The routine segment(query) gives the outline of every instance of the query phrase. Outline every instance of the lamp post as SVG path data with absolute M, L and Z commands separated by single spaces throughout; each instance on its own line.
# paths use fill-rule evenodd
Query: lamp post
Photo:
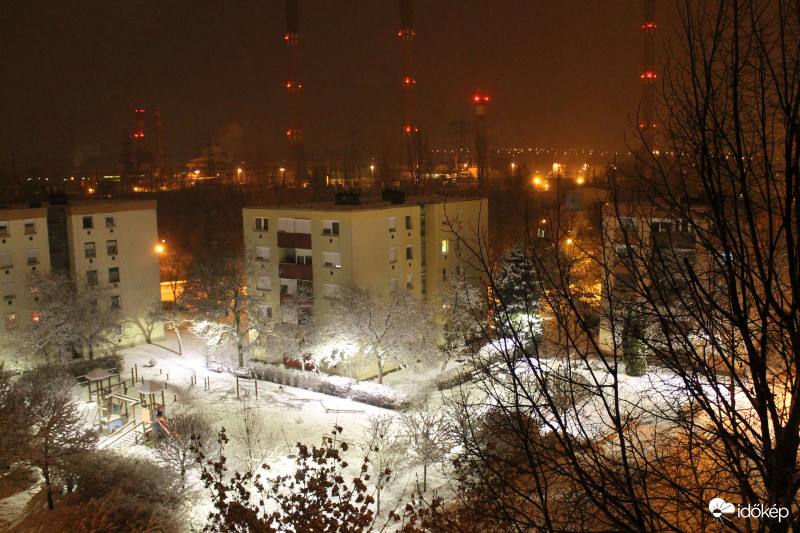
M 373 164 L 374 165 L 370 165 L 371 175 L 371 182 L 374 182 L 374 173 L 375 165 Z

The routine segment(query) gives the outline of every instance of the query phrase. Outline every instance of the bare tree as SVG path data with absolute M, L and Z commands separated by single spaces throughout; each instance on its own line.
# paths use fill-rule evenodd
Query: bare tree
M 159 461 L 178 472 L 180 479 L 180 487 L 182 491 L 186 489 L 186 475 L 189 470 L 196 466 L 194 450 L 200 445 L 210 442 L 213 437 L 213 433 L 207 421 L 199 415 L 182 413 L 170 417 L 168 421 L 161 429 L 154 449 Z
M 409 449 L 413 454 L 418 462 L 423 466 L 423 493 L 427 491 L 427 470 L 430 465 L 441 462 L 445 457 L 448 447 L 452 442 L 449 427 L 445 419 L 445 413 L 442 409 L 425 406 L 421 406 L 401 414 L 401 424 L 409 438 Z
M 24 430 L 27 441 L 25 446 L 18 449 L 19 457 L 22 461 L 40 470 L 44 479 L 49 510 L 53 508 L 53 480 L 66 461 L 77 455 L 94 449 L 97 438 L 97 432 L 83 428 L 83 421 L 74 403 L 72 392 L 75 382 L 73 377 L 54 367 L 45 367 L 25 374 L 19 380 L 19 391 L 21 406 L 25 413 L 25 421 Z
M 593 330 L 574 283 L 576 245 L 559 212 L 553 213 L 550 237 L 542 253 L 533 254 L 541 281 L 542 301 L 560 335 L 547 336 L 535 352 L 511 334 L 512 342 L 495 342 L 472 360 L 478 379 L 468 394 L 456 397 L 462 453 L 456 495 L 463 505 L 436 513 L 437 521 L 455 526 L 471 521 L 473 529 L 560 531 L 712 531 L 719 516 L 730 531 L 786 531 L 800 529 L 800 512 L 797 507 L 800 403 L 797 392 L 800 360 L 800 274 L 798 221 L 800 190 L 800 14 L 795 1 L 680 1 L 676 23 L 680 40 L 666 67 L 662 135 L 638 154 L 638 164 L 612 178 L 610 199 L 603 207 L 602 241 L 586 256 L 599 267 L 602 292 L 600 335 Z M 647 354 L 650 370 L 644 377 L 623 377 L 625 344 Z M 727 512 L 758 505 L 769 511 L 758 520 Z M 624 329 L 625 318 L 633 308 L 643 324 Z M 492 275 L 495 262 L 483 252 L 483 268 Z M 729 502 L 712 515 L 708 505 Z
M 398 426 L 397 421 L 393 415 L 375 415 L 368 418 L 368 424 L 363 432 L 361 446 L 375 470 L 372 477 L 376 492 L 376 514 L 380 516 L 381 508 L 381 497 L 383 489 L 387 488 L 395 479 L 399 468 L 403 466 L 406 460 L 406 453 L 397 430 Z
M 251 474 L 260 467 L 275 450 L 275 436 L 269 431 L 263 415 L 260 411 L 257 404 L 248 395 L 244 395 L 240 400 L 236 413 L 236 422 L 230 429 L 231 436 L 244 450 L 246 467 L 244 471 Z
M 464 352 L 468 347 L 469 342 L 479 336 L 479 330 L 476 324 L 481 321 L 485 309 L 486 301 L 478 287 L 467 279 L 465 272 L 458 274 L 451 270 L 446 284 L 439 290 L 438 299 L 442 310 L 441 315 L 444 331 L 444 343 L 442 348 L 446 358 L 442 365 L 442 372 L 451 358 Z

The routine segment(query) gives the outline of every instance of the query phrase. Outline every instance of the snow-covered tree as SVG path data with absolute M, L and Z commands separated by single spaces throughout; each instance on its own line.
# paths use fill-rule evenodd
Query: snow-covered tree
M 61 363 L 73 358 L 84 356 L 93 357 L 96 350 L 110 349 L 122 323 L 122 318 L 118 310 L 112 308 L 109 289 L 98 284 L 77 282 L 65 274 L 33 272 L 29 279 L 29 291 L 40 306 L 41 316 L 31 329 L 17 335 L 14 341 L 21 353 L 36 357 L 43 357 L 48 363 Z
M 26 445 L 18 450 L 19 458 L 25 463 L 41 471 L 45 484 L 48 508 L 53 510 L 53 480 L 69 459 L 77 455 L 94 449 L 98 434 L 92 430 L 86 430 L 71 392 L 76 382 L 72 376 L 55 367 L 44 367 L 24 374 L 18 382 L 20 403 L 25 415 L 25 423 L 19 429 L 25 433 Z
M 245 365 L 245 354 L 251 331 L 259 331 L 271 327 L 273 320 L 264 313 L 258 313 L 260 302 L 247 292 L 246 258 L 237 257 L 211 256 L 201 261 L 195 262 L 178 301 L 194 314 L 192 331 L 204 339 L 211 353 L 216 353 L 234 345 L 239 367 Z
M 229 430 L 231 436 L 242 451 L 244 456 L 242 462 L 246 465 L 244 472 L 251 473 L 260 467 L 274 451 L 275 436 L 269 431 L 267 423 L 257 404 L 248 394 L 240 398 L 236 413 L 236 420 Z
M 190 413 L 181 413 L 169 417 L 168 421 L 159 432 L 154 449 L 156 456 L 161 463 L 177 472 L 180 478 L 180 484 L 181 490 L 185 490 L 187 472 L 196 465 L 194 450 L 197 446 L 210 442 L 213 438 L 213 433 L 206 419 L 199 415 Z
M 524 344 L 528 344 L 541 335 L 543 323 L 541 295 L 541 282 L 531 247 L 518 244 L 512 247 L 500 261 L 500 268 L 493 277 L 496 304 L 493 308 L 496 314 L 498 332 L 504 337 L 517 338 Z
M 446 358 L 442 366 L 443 371 L 450 359 L 467 349 L 468 342 L 479 334 L 479 329 L 477 325 L 483 315 L 486 302 L 482 291 L 467 279 L 465 273 L 458 274 L 451 272 L 448 276 L 447 283 L 441 286 L 438 296 L 438 300 L 441 307 L 440 316 L 443 323 L 443 334 L 444 342 L 442 349 L 445 354 Z
M 408 437 L 408 450 L 412 452 L 417 462 L 423 466 L 423 481 L 422 492 L 427 492 L 427 475 L 428 467 L 443 460 L 449 446 L 452 441 L 448 425 L 445 419 L 445 412 L 440 408 L 434 408 L 424 405 L 401 414 L 401 423 Z
M 383 490 L 389 487 L 396 477 L 396 473 L 407 461 L 407 449 L 401 439 L 398 430 L 398 423 L 394 416 L 388 415 L 376 415 L 370 417 L 362 435 L 361 448 L 375 469 L 372 478 L 376 491 L 376 512 L 379 516 L 381 509 L 381 497 Z
M 385 298 L 378 297 L 365 290 L 352 286 L 347 286 L 340 289 L 339 298 L 334 302 L 329 316 L 336 318 L 321 328 L 321 338 L 326 349 L 314 349 L 314 355 L 320 362 L 331 363 L 334 357 L 353 362 L 364 360 L 376 364 L 378 372 L 378 383 L 382 383 L 384 371 L 387 364 L 407 366 L 436 357 L 437 332 L 429 308 L 406 290 L 394 290 Z

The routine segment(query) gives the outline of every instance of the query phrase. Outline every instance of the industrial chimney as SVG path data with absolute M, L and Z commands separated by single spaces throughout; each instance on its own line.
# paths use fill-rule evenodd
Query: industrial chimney
M 486 106 L 489 100 L 489 96 L 477 91 L 473 97 L 474 112 L 475 118 L 476 144 L 476 156 L 477 178 L 480 185 L 486 183 L 487 173 L 488 145 L 487 140 L 486 113 Z
M 653 146 L 656 126 L 655 121 L 655 32 L 657 27 L 655 23 L 655 0 L 643 0 L 643 12 L 644 18 L 642 26 L 643 36 L 643 67 L 641 76 L 642 82 L 642 98 L 640 128 L 645 146 L 649 150 L 653 151 Z
M 286 0 L 286 21 L 287 27 L 285 39 L 287 45 L 288 73 L 286 84 L 289 108 L 289 123 L 286 133 L 287 139 L 289 168 L 293 168 L 294 176 L 290 178 L 297 182 L 302 181 L 305 177 L 305 156 L 302 132 L 300 105 L 302 85 L 300 81 L 299 64 L 299 19 L 298 0 Z
M 422 149 L 419 128 L 414 115 L 414 93 L 416 81 L 414 77 L 413 44 L 415 33 L 413 29 L 413 9 L 412 0 L 400 0 L 400 18 L 401 28 L 398 34 L 402 48 L 402 63 L 403 123 L 403 136 L 410 176 L 412 181 L 417 182 L 421 176 L 421 155 Z

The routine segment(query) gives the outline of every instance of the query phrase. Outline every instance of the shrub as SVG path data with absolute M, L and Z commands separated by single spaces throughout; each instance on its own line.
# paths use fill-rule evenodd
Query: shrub
M 100 358 L 90 359 L 79 359 L 72 362 L 67 365 L 67 371 L 71 374 L 76 377 L 85 375 L 95 368 L 110 369 L 114 368 L 121 373 L 124 369 L 124 359 L 120 353 L 114 353 Z
M 472 373 L 463 366 L 459 366 L 448 369 L 436 376 L 435 381 L 437 389 L 441 391 L 455 387 L 465 383 L 472 379 Z

